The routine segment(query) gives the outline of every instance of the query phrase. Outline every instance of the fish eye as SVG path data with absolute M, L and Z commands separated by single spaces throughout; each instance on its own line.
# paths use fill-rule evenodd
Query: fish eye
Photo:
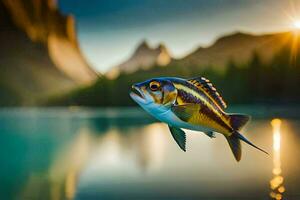
M 159 89 L 160 85 L 160 83 L 156 81 L 152 81 L 152 83 L 151 81 L 149 86 L 152 91 L 157 91 Z

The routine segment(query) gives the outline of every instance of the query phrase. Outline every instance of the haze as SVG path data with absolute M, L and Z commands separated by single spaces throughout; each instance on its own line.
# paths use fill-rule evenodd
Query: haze
M 217 37 L 236 31 L 241 31 L 255 33 L 280 32 L 285 31 L 291 28 L 292 20 L 300 18 L 296 14 L 299 10 L 300 0 L 291 1 L 273 0 L 213 0 L 209 1 L 203 0 L 162 0 L 158 1 L 148 0 L 130 0 L 126 1 L 120 0 L 105 0 L 101 1 L 93 0 L 86 1 L 82 0 L 59 0 L 59 8 L 65 13 L 71 13 L 75 16 L 77 24 L 79 41 L 83 52 L 89 61 L 91 65 L 101 72 L 106 72 L 109 68 L 118 64 L 128 58 L 136 46 L 144 39 L 154 46 L 161 42 L 165 44 L 173 56 L 178 58 L 183 56 L 200 46 L 205 46 L 211 44 Z

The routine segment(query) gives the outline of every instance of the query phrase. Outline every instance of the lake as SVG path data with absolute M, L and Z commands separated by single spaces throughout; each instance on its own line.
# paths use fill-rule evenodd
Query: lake
M 270 152 L 269 156 L 242 142 L 242 158 L 241 162 L 236 162 L 224 137 L 219 134 L 213 140 L 200 132 L 187 131 L 187 152 L 181 151 L 171 136 L 166 125 L 155 120 L 139 108 L 102 109 L 82 108 L 75 107 L 65 108 L 6 108 L 0 110 L 0 132 L 1 136 L 0 145 L 0 199 L 156 199 L 216 199 L 220 200 L 261 199 L 300 199 L 300 107 L 235 106 L 228 111 L 252 114 L 253 119 L 241 132 L 255 144 Z

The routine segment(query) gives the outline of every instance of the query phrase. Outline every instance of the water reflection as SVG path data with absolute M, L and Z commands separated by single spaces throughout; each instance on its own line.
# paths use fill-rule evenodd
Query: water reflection
M 44 173 L 32 173 L 25 184 L 23 190 L 19 196 L 20 199 L 49 199 L 53 200 L 68 199 L 74 199 L 77 193 L 78 183 L 81 174 L 86 175 L 85 171 L 89 172 L 87 177 L 99 179 L 99 177 L 104 179 L 112 177 L 120 177 L 124 175 L 120 174 L 115 174 L 118 169 L 122 168 L 133 175 L 139 170 L 143 173 L 152 174 L 150 173 L 159 170 L 164 159 L 166 146 L 165 127 L 162 123 L 154 123 L 146 126 L 136 127 L 127 129 L 125 134 L 120 134 L 120 130 L 116 128 L 111 128 L 103 134 L 89 128 L 82 128 L 78 130 L 75 137 L 64 146 L 55 154 L 49 167 Z
M 137 146 L 138 146 L 137 152 L 138 156 L 137 157 L 138 163 L 141 169 L 146 170 L 148 173 L 154 170 L 158 170 L 161 166 L 164 159 L 166 148 L 166 141 L 165 134 L 164 125 L 160 123 L 155 123 L 144 127 L 141 135 L 141 139 Z
M 281 146 L 281 125 L 282 121 L 279 119 L 272 119 L 271 123 L 273 130 L 273 167 L 272 174 L 273 172 L 273 177 L 270 182 L 270 187 L 271 189 L 270 196 L 272 199 L 281 200 L 283 196 L 281 195 L 285 192 L 285 188 L 283 183 L 284 179 L 282 175 L 281 164 L 280 152 Z
M 156 123 L 143 119 L 144 113 L 125 112 L 122 110 L 117 112 L 96 112 L 92 115 L 84 112 L 74 113 L 60 111 L 60 113 L 46 112 L 11 114 L 0 114 L 0 160 L 4 161 L 0 166 L 0 199 L 108 199 L 246 199 L 264 199 L 271 195 L 274 199 L 286 198 L 297 193 L 300 178 L 298 165 L 300 156 L 299 146 L 300 142 L 299 132 L 300 128 L 300 121 L 286 119 L 288 126 L 284 128 L 286 134 L 281 135 L 281 121 L 277 119 L 272 121 L 273 133 L 273 139 L 270 125 L 270 119 L 254 120 L 246 128 L 244 134 L 257 144 L 267 149 L 271 147 L 273 141 L 274 161 L 265 155 L 246 145 L 243 145 L 243 159 L 238 164 L 233 158 L 226 142 L 222 136 L 212 139 L 198 132 L 187 131 L 187 152 L 182 152 L 172 138 L 166 125 L 161 123 Z M 273 177 L 270 182 L 270 169 L 273 165 Z M 289 145 L 282 145 L 281 136 L 285 136 L 283 141 Z M 283 187 L 282 168 L 284 168 L 284 183 Z M 285 157 L 280 158 L 280 152 L 284 153 Z
M 77 135 L 67 144 L 58 151 L 60 152 L 54 155 L 52 162 L 46 172 L 35 173 L 31 173 L 28 180 L 25 184 L 24 188 L 19 197 L 21 199 L 49 199 L 53 200 L 68 199 L 72 199 L 75 197 L 78 179 L 80 173 L 85 165 L 93 145 L 93 141 L 94 137 L 90 134 L 88 130 L 81 129 Z

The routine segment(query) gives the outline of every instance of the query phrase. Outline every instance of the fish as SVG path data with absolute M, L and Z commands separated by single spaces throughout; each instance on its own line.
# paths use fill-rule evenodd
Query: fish
M 241 149 L 241 141 L 267 154 L 268 152 L 250 142 L 247 138 L 240 133 L 241 129 L 247 124 L 251 117 L 249 115 L 233 113 L 227 113 L 223 110 L 227 109 L 227 105 L 217 90 L 209 80 L 204 77 L 198 77 L 187 79 L 175 77 L 157 77 L 138 83 L 132 85 L 130 93 L 130 97 L 147 112 L 158 120 L 167 124 L 172 136 L 180 148 L 184 151 L 186 151 L 186 134 L 184 129 L 202 132 L 211 138 L 215 138 L 217 133 L 224 135 L 228 143 L 236 161 L 240 161 L 242 152 Z

